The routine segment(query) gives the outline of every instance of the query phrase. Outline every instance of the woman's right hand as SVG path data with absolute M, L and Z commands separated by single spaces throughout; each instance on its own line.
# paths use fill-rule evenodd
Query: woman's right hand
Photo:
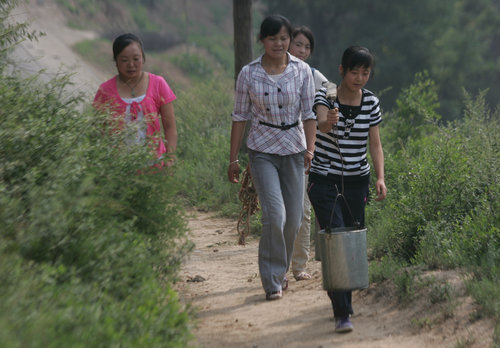
M 316 109 L 317 117 L 317 122 L 318 127 L 321 132 L 326 133 L 330 132 L 335 124 L 339 121 L 339 117 L 338 108 L 329 109 L 324 105 L 318 105 Z
M 234 161 L 229 164 L 228 171 L 228 178 L 231 183 L 238 183 L 240 170 L 239 162 L 238 161 Z
M 327 118 L 326 120 L 327 124 L 331 126 L 332 127 L 339 121 L 338 108 L 332 108 L 334 109 L 329 109 L 327 113 Z

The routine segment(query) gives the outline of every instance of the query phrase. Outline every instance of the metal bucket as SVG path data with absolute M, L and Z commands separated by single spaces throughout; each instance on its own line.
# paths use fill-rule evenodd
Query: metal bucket
M 320 230 L 320 227 L 318 222 L 316 218 L 316 220 L 314 225 L 313 236 L 314 249 L 315 259 L 316 261 L 320 261 L 321 259 L 320 255 L 319 238 L 318 234 Z
M 367 288 L 369 286 L 368 273 L 367 245 L 366 238 L 366 229 L 361 229 L 353 227 L 344 227 L 340 228 L 334 228 L 328 231 L 322 230 L 318 232 L 318 239 L 322 266 L 323 286 L 324 290 L 348 291 Z

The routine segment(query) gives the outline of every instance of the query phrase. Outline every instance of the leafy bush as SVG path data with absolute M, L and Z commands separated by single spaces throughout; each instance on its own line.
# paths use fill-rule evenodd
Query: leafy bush
M 384 126 L 382 135 L 383 139 L 384 151 L 392 153 L 396 152 L 410 139 L 419 139 L 433 131 L 434 125 L 441 117 L 436 111 L 439 107 L 437 88 L 434 82 L 430 80 L 427 72 L 416 74 L 414 83 L 402 91 L 400 96 L 396 101 L 396 107 L 394 112 L 389 114 L 388 119 L 389 121 L 382 124 Z M 389 126 L 385 125 L 389 122 Z
M 187 91 L 181 91 L 176 102 L 177 125 L 179 137 L 178 157 L 179 161 L 175 175 L 178 184 L 179 192 L 189 205 L 195 205 L 200 208 L 215 210 L 223 210 L 230 215 L 234 215 L 239 205 L 237 193 L 241 185 L 231 185 L 227 178 L 227 170 L 229 158 L 231 119 L 230 115 L 233 108 L 232 89 L 232 83 L 226 80 L 220 81 L 214 79 L 199 84 Z M 245 168 L 247 160 L 245 156 L 240 155 L 241 167 Z
M 163 286 L 153 279 L 144 281 L 120 302 L 101 289 L 100 284 L 83 282 L 75 275 L 62 283 L 59 279 L 62 268 L 38 263 L 27 263 L 17 255 L 6 253 L 3 247 L 0 251 L 0 324 L 2 328 L 0 332 L 0 342 L 3 347 L 109 347 L 113 346 L 130 347 L 184 347 L 190 338 L 188 328 L 189 313 L 180 306 L 176 293 L 167 286 Z
M 498 227 L 499 166 L 498 149 L 499 119 L 498 110 L 493 113 L 486 108 L 483 94 L 474 99 L 466 95 L 466 107 L 464 120 L 444 126 L 429 122 L 425 132 L 414 138 L 403 139 L 401 150 L 391 153 L 386 159 L 386 167 L 389 196 L 384 205 L 370 205 L 368 222 L 374 235 L 371 240 L 375 242 L 373 248 L 375 255 L 381 256 L 388 252 L 407 261 L 421 262 L 434 267 L 467 265 L 471 262 L 476 265 L 482 263 L 477 259 L 492 254 L 497 261 L 499 248 Z M 411 100 L 401 99 L 401 105 L 411 105 Z M 414 98 L 414 94 L 402 92 L 403 97 Z M 383 130 L 393 126 L 389 118 Z M 401 122 L 396 116 L 396 122 Z
M 383 282 L 381 281 L 392 279 L 398 270 L 401 269 L 402 265 L 400 261 L 394 259 L 389 256 L 385 256 L 380 258 L 380 260 L 374 260 L 369 263 L 369 273 L 370 283 L 376 282 Z
M 482 308 L 488 308 L 485 314 L 498 318 L 498 294 L 500 254 L 500 221 L 498 213 L 500 206 L 498 198 L 500 194 L 500 138 L 500 107 L 493 111 L 487 108 L 483 92 L 475 98 L 465 93 L 465 107 L 463 120 L 445 125 L 425 121 L 424 132 L 417 132 L 393 142 L 401 146 L 388 147 L 393 150 L 386 155 L 386 169 L 389 194 L 384 204 L 372 204 L 368 206 L 369 241 L 374 258 L 380 258 L 386 255 L 392 259 L 402 260 L 402 264 L 410 263 L 435 268 L 460 268 L 469 271 L 472 275 L 468 290 Z M 406 98 L 418 98 L 426 94 L 402 93 L 404 97 L 400 103 L 406 116 L 407 106 L 416 104 Z M 403 293 L 407 293 L 410 277 L 400 277 L 394 280 Z M 404 118 L 399 119 L 395 110 L 396 124 L 400 127 Z M 384 126 L 384 130 L 393 126 L 390 117 Z M 433 86 L 429 82 L 417 81 L 417 85 Z M 431 105 L 427 111 L 421 113 L 431 115 Z M 435 98 L 427 94 L 431 101 Z
M 408 268 L 409 269 L 404 269 L 394 275 L 394 282 L 396 286 L 396 295 L 401 303 L 409 303 L 415 298 L 416 294 L 416 289 L 418 285 L 419 280 L 418 276 L 418 272 L 414 269 Z
M 3 64 L 0 64 L 0 73 L 2 73 L 7 65 L 5 63 L 8 59 L 7 55 L 12 48 L 19 42 L 24 39 L 34 40 L 43 34 L 29 29 L 29 23 L 17 23 L 14 18 L 9 18 L 10 14 L 16 6 L 18 2 L 17 0 L 0 0 L 0 60 Z
M 467 283 L 467 287 L 481 307 L 481 311 L 486 316 L 490 315 L 500 319 L 500 290 L 498 286 L 498 279 L 494 281 L 487 279 L 480 279 L 482 280 L 470 281 Z
M 169 60 L 184 71 L 185 74 L 196 81 L 201 81 L 212 78 L 213 73 L 213 68 L 208 60 L 204 57 L 199 54 L 195 53 L 191 53 L 187 52 L 169 57 Z
M 172 346 L 184 346 L 189 338 L 188 313 L 178 305 L 178 300 L 167 284 L 174 280 L 182 258 L 191 247 L 185 238 L 186 225 L 181 208 L 174 204 L 176 192 L 174 177 L 160 173 L 140 174 L 139 169 L 147 167 L 152 155 L 146 146 L 125 147 L 124 140 L 131 128 L 119 134 L 107 132 L 103 127 L 106 117 L 91 110 L 84 112 L 76 111 L 80 98 L 66 99 L 64 89 L 68 81 L 65 76 L 40 86 L 36 79 L 24 80 L 14 77 L 0 77 L 0 148 L 0 219 L 4 223 L 0 235 L 1 254 L 2 300 L 4 310 L 0 310 L 0 322 L 5 323 L 0 338 L 6 344 L 17 346 L 29 341 L 64 346 L 97 346 L 130 345 L 163 346 L 164 342 L 172 342 Z
M 192 35 L 191 40 L 195 42 L 197 46 L 201 47 L 208 51 L 215 59 L 221 66 L 223 71 L 226 72 L 229 77 L 232 77 L 233 72 L 234 68 L 234 62 L 233 43 L 229 41 L 227 35 L 222 33 L 215 33 L 211 35 L 211 40 L 206 40 L 206 32 L 198 35 Z

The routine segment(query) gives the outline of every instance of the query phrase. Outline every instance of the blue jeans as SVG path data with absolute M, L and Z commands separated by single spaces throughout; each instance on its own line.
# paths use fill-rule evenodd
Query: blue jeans
M 262 233 L 259 244 L 258 260 L 261 279 L 263 287 L 266 293 L 281 290 L 284 279 L 290 264 L 294 241 L 302 220 L 303 211 L 304 183 L 304 153 L 282 156 L 249 150 L 249 157 L 252 180 L 257 193 L 262 213 Z
M 337 182 L 325 183 L 324 180 L 315 180 L 314 174 L 309 176 L 308 194 L 316 216 L 321 229 L 341 227 L 352 227 L 358 224 L 360 228 L 364 228 L 365 212 L 365 208 L 368 197 L 369 189 L 369 178 L 358 182 L 344 182 L 344 187 L 343 196 L 338 196 L 342 191 L 342 186 L 341 182 Z M 352 291 L 328 291 L 328 296 L 330 297 L 335 318 L 345 318 L 353 314 L 352 303 Z

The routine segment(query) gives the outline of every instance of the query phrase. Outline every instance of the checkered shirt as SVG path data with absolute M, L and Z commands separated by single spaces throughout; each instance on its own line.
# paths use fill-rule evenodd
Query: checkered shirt
M 288 155 L 303 152 L 306 148 L 306 141 L 302 121 L 317 118 L 312 110 L 314 95 L 314 80 L 309 65 L 287 53 L 289 63 L 278 81 L 274 81 L 265 71 L 262 66 L 262 56 L 245 66 L 239 74 L 236 85 L 234 110 L 231 116 L 233 121 L 252 121 L 247 141 L 247 147 L 255 151 L 281 155 Z M 291 125 L 298 121 L 298 125 L 286 130 L 267 126 L 260 123 L 261 121 L 272 125 Z

